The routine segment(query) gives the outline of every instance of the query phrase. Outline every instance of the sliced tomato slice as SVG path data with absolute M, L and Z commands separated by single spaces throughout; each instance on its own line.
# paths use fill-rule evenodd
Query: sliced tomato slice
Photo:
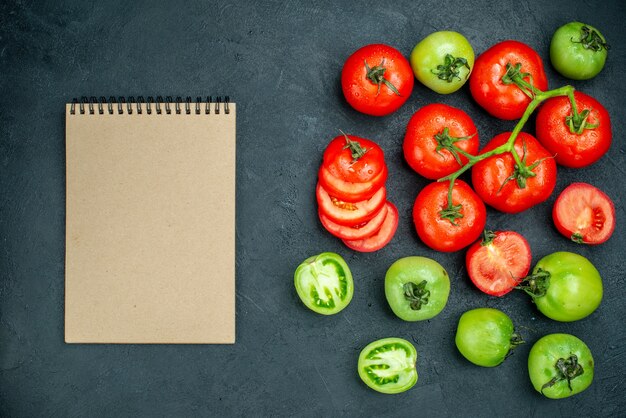
M 471 280 L 482 292 L 495 296 L 501 296 L 509 292 L 528 274 L 531 264 L 531 252 L 530 247 L 526 239 L 518 233 L 513 231 L 485 231 L 482 239 L 471 245 L 466 255 L 466 267 Z
M 369 182 L 355 183 L 342 180 L 332 175 L 328 169 L 321 165 L 319 172 L 319 183 L 332 195 L 346 202 L 357 202 L 369 199 L 383 186 L 387 178 L 388 170 L 385 164 L 381 172 Z
M 329 218 L 320 210 L 318 213 L 320 220 L 325 229 L 337 238 L 351 240 L 363 239 L 372 235 L 380 229 L 387 214 L 387 205 L 384 205 L 370 221 L 354 226 L 348 226 L 339 224 L 333 221 Z
M 331 195 L 319 182 L 316 189 L 316 195 L 319 209 L 318 210 L 331 220 L 341 225 L 354 226 L 368 221 L 375 217 L 376 215 L 384 205 L 386 200 L 386 189 L 382 186 L 370 199 L 357 202 L 345 202 Z
M 552 215 L 556 227 L 560 233 L 574 241 L 580 243 L 595 245 L 605 242 L 610 238 L 615 228 L 615 209 L 612 200 L 601 190 L 587 183 L 574 183 L 563 190 L 555 202 Z
M 356 251 L 363 252 L 373 252 L 382 248 L 388 244 L 394 236 L 398 226 L 399 218 L 397 209 L 391 202 L 386 202 L 387 214 L 381 228 L 374 234 L 366 238 L 359 240 L 342 240 L 346 246 Z

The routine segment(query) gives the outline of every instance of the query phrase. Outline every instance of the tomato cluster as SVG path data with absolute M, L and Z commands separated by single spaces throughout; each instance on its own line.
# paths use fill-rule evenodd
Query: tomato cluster
M 396 207 L 387 200 L 385 184 L 388 171 L 384 158 L 383 150 L 374 142 L 364 138 L 343 134 L 333 139 L 324 151 L 323 162 L 319 170 L 316 194 L 320 221 L 326 230 L 343 241 L 346 246 L 357 251 L 366 252 L 376 251 L 386 245 L 393 237 L 398 225 L 398 213 Z
M 397 49 L 381 44 L 367 45 L 349 56 L 342 70 L 341 80 L 344 97 L 353 108 L 368 115 L 383 116 L 392 113 L 406 102 L 413 88 L 413 76 L 437 93 L 448 94 L 460 89 L 468 79 L 471 96 L 487 113 L 499 119 L 519 120 L 513 130 L 495 135 L 481 150 L 477 126 L 463 110 L 444 104 L 429 104 L 417 110 L 408 122 L 402 149 L 408 165 L 421 176 L 435 181 L 422 188 L 414 202 L 412 216 L 417 234 L 423 243 L 436 251 L 450 252 L 469 247 L 465 257 L 468 275 L 479 291 L 501 297 L 516 288 L 525 291 L 543 315 L 560 322 L 578 321 L 593 313 L 603 300 L 602 276 L 591 262 L 580 255 L 561 251 L 543 257 L 531 271 L 532 254 L 528 241 L 516 231 L 487 231 L 487 205 L 504 213 L 519 213 L 547 200 L 556 188 L 557 164 L 575 169 L 596 163 L 610 148 L 612 137 L 610 114 L 597 100 L 568 86 L 550 90 L 540 55 L 524 43 L 510 40 L 498 43 L 475 58 L 469 41 L 456 32 L 435 32 L 419 43 L 411 53 L 410 64 Z M 380 250 L 392 239 L 398 224 L 398 210 L 387 200 L 385 183 L 389 173 L 381 147 L 368 139 L 342 134 L 331 141 L 324 152 L 316 189 L 319 217 L 324 228 L 354 250 L 364 252 Z M 416 256 L 398 259 L 388 270 L 385 279 L 385 296 L 393 313 L 404 321 L 422 321 L 438 315 L 446 305 L 451 285 L 446 270 L 434 260 Z M 586 389 L 593 378 L 594 361 L 586 344 L 569 334 L 551 334 L 539 340 L 530 351 L 528 372 L 535 388 L 549 398 L 567 397 Z M 563 190 L 553 206 L 552 218 L 558 232 L 575 242 L 596 245 L 608 240 L 615 228 L 615 209 L 608 195 L 587 183 L 575 183 Z M 455 341 L 460 353 L 475 365 L 497 367 L 522 340 L 509 317 L 497 309 L 479 308 L 464 313 L 459 319 Z M 353 296 L 352 277 L 346 264 L 337 254 L 325 253 L 304 261 L 296 272 L 296 287 L 303 302 L 317 313 L 334 314 L 345 308 Z M 358 363 L 359 376 L 369 387 L 383 393 L 398 393 L 409 389 L 417 382 L 415 347 L 401 338 L 387 338 L 373 342 L 362 350 Z M 555 69 L 572 79 L 585 79 L 595 76 L 603 67 L 609 45 L 594 27 L 575 22 L 559 29 L 552 40 L 550 55 Z M 534 134 L 521 131 L 531 114 L 538 109 Z M 471 170 L 471 185 L 459 178 L 463 173 Z

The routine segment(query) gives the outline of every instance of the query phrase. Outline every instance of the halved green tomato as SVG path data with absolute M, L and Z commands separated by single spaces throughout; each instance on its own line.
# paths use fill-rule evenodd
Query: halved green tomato
M 307 259 L 299 265 L 294 274 L 295 287 L 299 297 L 307 307 L 315 312 L 325 315 L 330 315 L 338 313 L 346 307 L 352 299 L 354 290 L 352 274 L 344 259 L 336 253 L 326 252 Z
M 437 262 L 429 258 L 416 256 L 402 258 L 393 263 L 388 270 L 385 277 L 385 296 L 393 312 L 400 318 L 406 321 L 417 321 L 429 319 L 440 313 L 446 305 L 450 290 L 450 284 L 449 277 L 445 269 Z
M 394 394 L 403 392 L 414 386 L 418 378 L 416 367 L 417 353 L 415 348 L 410 342 L 400 338 L 391 337 L 375 341 L 366 346 L 361 352 L 358 361 L 358 372 L 360 377 L 367 386 L 376 391 L 387 394 Z

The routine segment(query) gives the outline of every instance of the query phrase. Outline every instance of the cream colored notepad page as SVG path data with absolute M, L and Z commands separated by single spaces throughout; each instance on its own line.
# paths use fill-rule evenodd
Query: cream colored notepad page
M 65 288 L 65 342 L 70 343 L 235 343 L 235 135 L 236 105 L 230 103 L 230 114 L 205 114 L 203 105 L 201 114 L 156 113 L 128 114 L 109 114 L 108 111 L 80 114 L 77 104 L 75 115 L 66 105 L 66 243 Z

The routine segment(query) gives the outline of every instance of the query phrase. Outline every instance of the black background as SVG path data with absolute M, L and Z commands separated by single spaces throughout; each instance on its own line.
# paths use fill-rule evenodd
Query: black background
M 562 1 L 408 1 L 392 2 L 263 2 L 143 2 L 1 2 L 0 20 L 0 416 L 186 416 L 215 414 L 251 416 L 327 415 L 470 416 L 613 416 L 623 414 L 626 354 L 624 332 L 624 146 L 625 7 L 623 2 Z M 342 64 L 352 51 L 368 43 L 388 43 L 408 56 L 416 42 L 435 30 L 457 30 L 465 35 L 479 54 L 498 41 L 515 38 L 535 48 L 544 59 L 551 87 L 568 83 L 549 65 L 548 46 L 555 28 L 574 19 L 599 27 L 612 46 L 606 68 L 595 79 L 572 84 L 602 102 L 612 116 L 614 141 L 609 153 L 593 166 L 578 170 L 559 168 L 557 188 L 548 201 L 516 216 L 488 210 L 488 228 L 520 231 L 530 241 L 534 262 L 556 250 L 574 251 L 588 257 L 603 275 L 605 292 L 601 306 L 592 316 L 574 323 L 559 323 L 543 317 L 521 291 L 499 299 L 482 294 L 471 285 L 464 267 L 464 251 L 446 255 L 428 249 L 417 238 L 410 216 L 414 198 L 427 181 L 410 170 L 400 151 L 405 128 L 411 114 L 426 103 L 441 102 L 462 108 L 474 118 L 483 145 L 496 134 L 513 128 L 514 123 L 491 118 L 472 101 L 467 87 L 449 97 L 436 94 L 417 83 L 409 100 L 398 112 L 383 118 L 367 117 L 351 109 L 342 97 L 339 81 Z M 237 167 L 237 342 L 234 346 L 110 345 L 66 345 L 63 341 L 64 252 L 64 103 L 77 96 L 228 95 L 238 104 Z M 388 197 L 399 208 L 400 224 L 392 243 L 375 254 L 359 254 L 348 249 L 324 231 L 317 219 L 314 187 L 323 149 L 339 129 L 375 140 L 384 148 L 389 169 Z M 550 332 L 570 332 L 587 342 L 596 360 L 595 381 L 587 391 L 567 400 L 551 401 L 534 392 L 527 375 L 527 354 L 533 342 Z M 448 305 L 439 316 L 427 322 L 406 323 L 393 316 L 382 291 L 384 274 L 394 260 L 409 255 L 423 255 L 439 261 L 451 275 L 452 287 Z M 602 188 L 614 199 L 618 224 L 612 239 L 598 247 L 579 247 L 556 233 L 549 214 L 557 193 L 574 181 L 585 181 Z M 480 306 L 497 307 L 508 314 L 528 341 L 495 370 L 473 366 L 459 355 L 454 344 L 455 325 L 462 312 Z M 325 250 L 343 254 L 355 275 L 355 296 L 349 307 L 334 317 L 321 317 L 304 308 L 293 288 L 293 271 L 302 260 Z M 419 380 L 413 390 L 389 397 L 369 390 L 360 380 L 355 369 L 358 353 L 367 343 L 386 336 L 398 336 L 416 342 Z M 534 132 L 532 120 L 524 130 Z

